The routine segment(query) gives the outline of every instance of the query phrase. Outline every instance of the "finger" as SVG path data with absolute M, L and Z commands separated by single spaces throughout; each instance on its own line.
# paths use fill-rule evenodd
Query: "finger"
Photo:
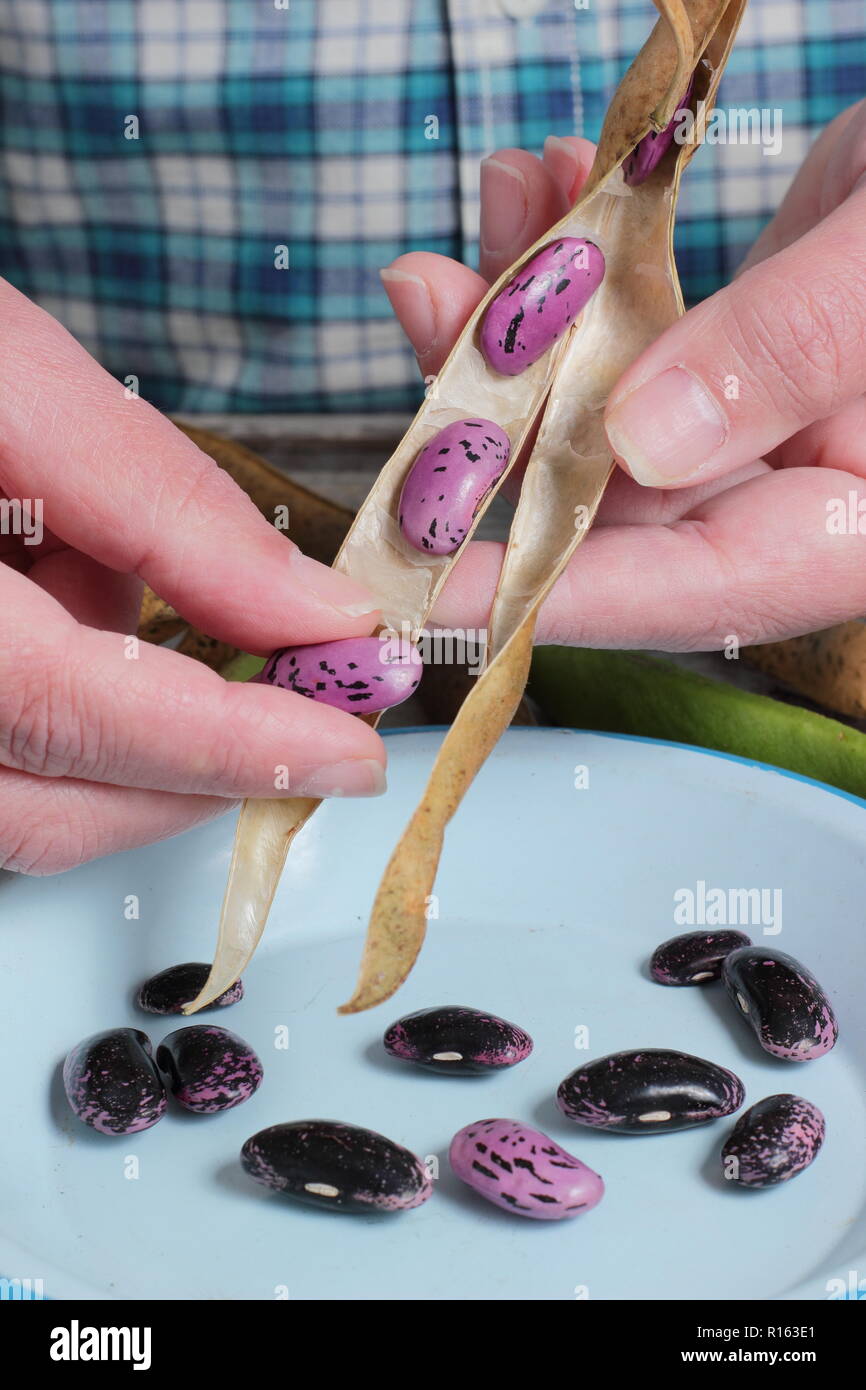
M 769 456 L 772 465 L 782 467 L 818 467 L 841 468 L 860 477 L 866 477 L 866 399 L 861 397 L 844 407 L 829 418 L 815 423 L 786 441 Z
M 678 321 L 627 370 L 614 389 L 605 414 L 608 438 L 614 453 L 638 482 L 652 486 L 677 486 L 726 474 L 763 455 L 816 420 L 824 419 L 864 392 L 866 381 L 866 244 L 862 230 L 866 216 L 866 190 L 864 186 L 812 231 L 774 257 L 759 264 Z
M 650 524 L 667 524 L 689 514 L 698 504 L 742 482 L 770 471 L 770 466 L 764 460 L 756 460 L 728 477 L 712 479 L 705 483 L 680 489 L 657 489 L 642 487 L 621 470 L 615 470 L 602 499 L 595 526 Z
M 384 748 L 378 735 L 361 720 L 299 695 L 269 686 L 227 683 L 205 666 L 175 652 L 75 624 L 55 601 L 17 573 L 0 569 L 0 764 L 43 776 L 60 776 L 187 793 L 233 797 L 361 795 L 383 791 Z
M 543 161 L 563 193 L 569 206 L 574 204 L 588 176 L 595 157 L 596 147 L 594 143 L 582 137 L 567 137 L 549 136 L 544 143 Z
M 66 779 L 48 779 L 16 771 L 0 770 L 0 868 L 36 876 L 64 872 L 96 858 L 169 838 L 230 811 L 236 803 L 217 797 L 187 796 Z
M 448 258 L 433 253 L 413 252 L 402 256 L 379 273 L 393 309 L 416 353 L 422 374 L 425 378 L 438 372 L 467 321 L 490 288 L 483 278 L 467 267 Z
M 371 600 L 354 581 L 306 557 L 265 519 L 225 472 L 144 401 L 128 394 L 61 326 L 7 284 L 0 282 L 0 321 L 15 351 L 0 355 L 1 486 L 8 496 L 44 499 L 44 521 L 53 533 L 112 569 L 138 575 L 195 626 L 242 649 L 264 653 L 282 644 L 358 635 L 372 631 Z
M 519 256 L 565 214 L 570 204 L 549 166 L 527 151 L 516 149 L 502 149 L 481 163 L 480 272 L 491 285 Z
M 671 525 L 598 526 L 591 531 L 541 610 L 537 641 L 598 647 L 682 650 L 718 650 L 734 634 L 742 645 L 778 640 L 829 626 L 866 612 L 866 539 L 853 528 L 838 534 L 829 521 L 828 505 L 842 501 L 848 512 L 866 511 L 866 484 L 839 470 L 772 470 L 717 494 Z M 452 573 L 434 610 L 433 623 L 442 627 L 486 627 L 491 600 L 502 559 L 503 546 L 474 542 Z

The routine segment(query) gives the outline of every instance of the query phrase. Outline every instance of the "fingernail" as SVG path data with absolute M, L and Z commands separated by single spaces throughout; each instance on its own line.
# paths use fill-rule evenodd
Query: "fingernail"
M 484 251 L 494 254 L 505 252 L 518 240 L 525 226 L 528 214 L 528 197 L 526 180 L 519 169 L 489 157 L 481 163 L 481 241 Z
M 386 775 L 381 763 L 371 759 L 350 759 L 319 768 L 309 776 L 293 791 L 293 795 L 316 797 L 357 797 L 381 795 L 386 789 Z
M 685 369 L 673 366 L 628 394 L 611 410 L 606 419 L 608 440 L 616 455 L 624 461 L 635 480 L 643 485 L 660 486 L 688 479 L 701 472 L 724 444 L 728 434 L 728 423 L 717 402 L 698 379 Z
M 544 142 L 543 157 L 557 182 L 565 192 L 570 202 L 574 199 L 577 190 L 575 186 L 582 178 L 584 171 L 584 165 L 576 148 L 568 141 L 557 136 L 548 136 Z
M 299 551 L 295 551 L 292 567 L 292 580 L 298 582 L 329 606 L 345 616 L 354 618 L 377 612 L 377 604 L 364 587 L 346 575 L 314 560 Z
M 423 357 L 430 353 L 436 345 L 438 332 L 435 309 L 426 284 L 422 278 L 400 269 L 385 268 L 379 271 L 379 275 L 394 310 L 409 333 L 418 356 Z

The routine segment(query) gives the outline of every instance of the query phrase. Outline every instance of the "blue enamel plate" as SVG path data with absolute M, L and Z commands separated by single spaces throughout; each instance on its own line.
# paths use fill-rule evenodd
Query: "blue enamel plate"
M 67 1049 L 92 1032 L 126 1024 L 145 1029 L 157 1044 L 178 1022 L 138 1013 L 132 996 L 143 978 L 171 964 L 210 957 L 234 833 L 233 817 L 148 849 L 119 855 L 53 880 L 5 877 L 0 885 L 0 964 L 4 1068 L 0 1273 L 36 1281 L 46 1297 L 343 1300 L 486 1300 L 844 1298 L 866 1291 L 866 1044 L 863 899 L 866 803 L 776 770 L 679 746 L 565 730 L 511 730 L 500 743 L 449 830 L 426 945 L 412 976 L 396 997 L 371 1013 L 341 1018 L 335 1010 L 353 991 L 367 917 L 379 877 L 426 780 L 443 733 L 426 729 L 389 736 L 391 793 L 375 802 L 329 802 L 298 837 L 240 1005 L 204 1016 L 246 1037 L 264 1061 L 265 1083 L 250 1101 L 223 1115 L 199 1117 L 173 1110 L 153 1129 L 124 1138 L 104 1138 L 72 1117 L 58 1072 Z M 631 1137 L 594 1132 L 564 1120 L 553 1104 L 558 1082 L 585 1059 L 631 1048 L 681 1049 L 732 1068 L 745 1082 L 748 1104 L 780 1090 L 804 1095 L 826 1113 L 827 1141 L 813 1166 L 788 1183 L 761 1191 L 740 1190 L 722 1178 L 719 1156 L 731 1119 L 679 1133 Z M 749 935 L 800 958 L 835 1002 L 842 1036 L 834 1052 L 817 1061 L 789 1064 L 764 1054 L 719 987 L 665 989 L 648 978 L 647 959 L 660 941 L 700 921 L 713 901 L 731 915 L 750 907 Z M 408 1214 L 352 1216 L 302 1207 L 253 1183 L 237 1161 L 243 1140 L 266 1125 L 314 1116 L 376 1129 L 439 1167 L 432 1200 Z M 515 1118 L 541 1129 L 604 1176 L 607 1192 L 599 1207 L 569 1222 L 534 1222 L 499 1211 L 458 1182 L 447 1166 L 448 1141 L 465 1124 L 488 1117 Z M 381 1033 L 401 1013 L 447 1003 L 472 1005 L 523 1025 L 536 1041 L 528 1061 L 491 1077 L 451 1077 L 422 1072 L 383 1053 Z

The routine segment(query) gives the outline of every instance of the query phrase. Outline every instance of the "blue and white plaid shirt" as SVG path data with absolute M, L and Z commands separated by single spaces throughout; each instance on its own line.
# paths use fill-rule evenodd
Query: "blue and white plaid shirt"
M 0 0 L 0 273 L 51 311 L 118 377 L 137 376 L 144 396 L 175 412 L 413 409 L 419 397 L 417 369 L 382 291 L 376 271 L 405 250 L 424 248 L 473 262 L 477 255 L 479 160 L 498 147 L 515 145 L 539 152 L 548 133 L 597 135 L 613 88 L 656 19 L 649 0 L 595 0 L 584 10 L 570 0 Z M 720 97 L 720 105 L 779 107 L 785 120 L 782 154 L 768 159 L 755 144 L 702 150 L 685 180 L 679 238 L 680 265 L 688 299 L 702 298 L 725 280 L 779 200 L 817 131 L 866 90 L 865 0 L 752 0 Z M 427 138 L 435 115 L 439 139 Z

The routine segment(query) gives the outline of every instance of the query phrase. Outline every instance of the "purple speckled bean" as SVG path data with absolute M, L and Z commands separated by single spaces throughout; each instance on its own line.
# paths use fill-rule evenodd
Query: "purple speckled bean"
M 600 1176 L 544 1134 L 518 1121 L 506 1119 L 487 1119 L 469 1124 L 454 1136 L 449 1151 L 450 1164 L 457 1177 L 493 1204 L 516 1215 L 539 1220 L 558 1220 L 574 1217 L 596 1205 L 604 1194 L 604 1183 Z
M 400 529 L 412 546 L 433 555 L 449 555 L 460 546 L 471 526 L 478 509 L 507 466 L 511 447 L 508 435 L 494 423 L 487 420 L 468 419 L 455 422 L 441 430 L 422 448 L 408 474 L 401 493 L 398 511 Z
M 808 1100 L 792 1094 L 776 1094 L 763 1099 L 748 1109 L 739 1119 L 722 1149 L 723 1172 L 728 1179 L 742 1186 L 760 1188 L 784 1182 L 795 1176 L 814 1161 L 822 1145 L 825 1134 L 825 1120 L 820 1110 Z
M 63 1081 L 68 1103 L 77 1117 L 100 1132 L 109 1135 L 127 1135 L 150 1128 L 162 1117 L 166 1108 L 166 1095 L 153 1060 L 150 1040 L 143 1032 L 130 1028 L 117 1028 L 90 1036 L 70 1051 L 63 1066 Z
M 489 306 L 480 331 L 480 346 L 488 365 L 505 376 L 518 375 L 541 357 L 562 336 L 601 284 L 605 269 L 604 255 L 594 243 L 582 238 L 563 238 L 552 243 L 527 262 Z
M 761 946 L 740 948 L 725 958 L 722 977 L 729 995 L 743 1018 L 752 1028 L 762 1048 L 772 1055 L 786 1060 L 799 1061 L 815 1059 L 830 1051 L 837 1041 L 838 1029 L 834 1013 L 828 998 L 815 978 L 800 962 L 782 952 Z
M 425 1203 L 433 1192 L 429 1171 L 417 1156 L 379 1133 L 346 1123 L 314 1119 L 274 1125 L 250 1137 L 241 1150 L 241 1164 L 253 1178 L 271 1188 L 311 1205 L 350 1213 L 391 1212 L 411 1209 Z
M 275 685 L 351 713 L 364 714 L 379 712 L 402 703 L 413 694 L 421 678 L 423 663 L 417 650 L 411 643 L 395 638 L 381 638 L 373 636 L 284 648 L 274 653 L 254 680 L 259 683 Z
M 166 1077 L 168 1087 L 177 1101 L 186 1109 L 196 1113 L 209 1114 L 231 1109 L 249 1099 L 261 1084 L 263 1073 L 262 1064 L 253 1049 L 242 1039 L 228 1030 L 212 1025 L 191 1025 L 169 1034 L 157 1048 L 157 1064 Z
M 736 1111 L 742 1105 L 745 1093 L 742 1082 L 730 1071 L 704 1059 L 676 1051 L 649 1049 L 616 1053 L 587 1063 L 568 1075 L 557 1091 L 557 1105 L 564 1115 L 578 1123 L 616 1133 L 643 1134 L 673 1131 L 700 1125 Z
M 138 1007 L 147 1012 L 163 1015 L 180 1014 L 185 1004 L 197 996 L 209 976 L 211 967 L 207 963 L 189 962 L 167 968 L 146 980 L 138 992 L 137 999 Z M 243 981 L 238 981 L 206 1007 L 211 1008 L 228 1007 L 243 998 Z
M 664 985 L 673 986 L 702 985 L 721 978 L 722 964 L 726 956 L 737 949 L 751 944 L 750 938 L 743 933 L 732 929 L 722 929 L 714 931 L 694 931 L 673 937 L 658 946 L 652 955 L 650 969 L 653 979 Z
M 673 143 L 677 128 L 677 123 L 682 113 L 690 107 L 694 86 L 694 76 L 681 100 L 671 121 L 661 132 L 650 131 L 639 143 L 623 163 L 623 173 L 626 184 L 633 187 L 642 184 L 655 169 Z
M 388 1028 L 383 1039 L 385 1049 L 393 1056 L 439 1072 L 454 1074 L 478 1074 L 512 1066 L 526 1058 L 532 1051 L 532 1039 L 523 1029 L 498 1017 L 467 1006 L 445 1006 L 423 1010 L 404 1016 Z

